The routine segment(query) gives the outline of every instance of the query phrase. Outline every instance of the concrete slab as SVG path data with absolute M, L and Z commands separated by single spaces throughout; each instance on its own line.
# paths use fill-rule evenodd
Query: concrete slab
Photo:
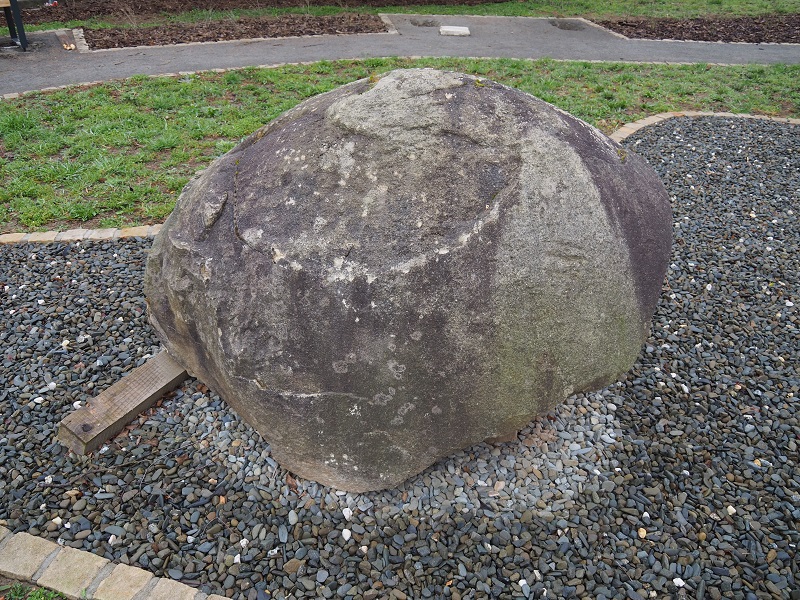
M 86 235 L 86 240 L 109 240 L 118 237 L 119 229 L 113 228 L 109 229 L 94 229 L 90 230 Z
M 0 235 L 0 244 L 19 243 L 26 234 L 23 231 L 19 233 L 9 233 Z
M 57 232 L 53 231 L 48 231 L 46 232 L 31 232 L 29 236 L 26 241 L 29 242 L 47 243 L 51 243 L 55 241 L 56 236 Z
M 440 35 L 445 36 L 452 36 L 463 37 L 470 36 L 470 31 L 468 27 L 458 26 L 441 26 L 439 30 Z
M 59 546 L 52 542 L 23 532 L 15 534 L 10 539 L 0 550 L 0 574 L 25 581 L 30 581 L 33 576 L 53 553 L 59 550 Z
M 64 546 L 36 583 L 40 586 L 55 590 L 72 600 L 76 600 L 85 597 L 85 592 L 102 568 L 110 562 L 106 559 L 91 553 Z
M 8 529 L 4 527 L 0 526 L 0 542 L 1 544 L 3 540 L 12 535 L 12 532 Z
M 197 593 L 195 589 L 175 581 L 167 579 L 160 579 L 148 596 L 148 600 L 194 600 Z
M 130 600 L 146 586 L 153 578 L 153 574 L 142 569 L 122 564 L 117 564 L 114 569 L 99 585 L 93 596 L 94 600 Z
M 147 237 L 149 232 L 150 226 L 140 226 L 134 227 L 122 228 L 119 233 L 119 238 L 138 237 Z
M 56 241 L 76 241 L 84 239 L 89 232 L 89 230 L 85 229 L 72 229 L 62 232 L 58 233 L 56 236 Z

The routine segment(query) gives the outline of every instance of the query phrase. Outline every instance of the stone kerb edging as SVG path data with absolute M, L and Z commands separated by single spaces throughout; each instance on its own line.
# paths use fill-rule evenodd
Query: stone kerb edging
M 170 579 L 154 577 L 149 571 L 123 564 L 115 564 L 104 558 L 92 553 L 68 547 L 63 547 L 51 541 L 24 533 L 13 534 L 7 528 L 0 526 L 0 574 L 24 582 L 29 582 L 60 593 L 72 600 L 227 600 L 222 596 L 200 592 L 189 586 Z
M 609 136 L 612 139 L 620 143 L 630 135 L 643 128 L 658 123 L 667 119 L 679 117 L 721 117 L 765 120 L 769 120 L 777 122 L 793 124 L 800 124 L 800 119 L 785 117 L 775 117 L 764 115 L 742 114 L 723 112 L 682 111 L 680 112 L 667 112 L 661 113 L 630 123 L 624 125 Z
M 162 224 L 157 225 L 106 229 L 74 229 L 62 232 L 54 231 L 41 232 L 0 234 L 0 244 L 19 243 L 47 243 L 60 242 L 113 240 L 134 237 L 154 237 L 161 228 Z M 677 111 L 660 113 L 631 123 L 627 123 L 613 133 L 609 137 L 619 143 L 637 131 L 643 128 L 671 118 L 682 117 L 721 117 L 766 120 L 792 124 L 800 124 L 800 119 L 784 117 L 775 117 L 763 115 L 741 114 L 726 112 Z
M 0 234 L 0 244 L 19 243 L 41 243 L 112 240 L 135 237 L 153 237 L 159 232 L 163 225 L 158 223 L 157 225 L 131 227 L 127 228 L 93 229 L 74 229 L 61 232 L 57 231 Z

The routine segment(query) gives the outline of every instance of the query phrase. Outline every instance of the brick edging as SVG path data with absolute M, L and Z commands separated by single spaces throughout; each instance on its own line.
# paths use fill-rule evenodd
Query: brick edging
M 64 546 L 23 532 L 15 533 L 0 525 L 0 574 L 22 582 L 53 590 L 72 600 L 227 600 L 222 596 L 213 594 L 209 595 L 172 579 L 155 577 L 151 572 L 124 564 L 116 564 L 96 554 Z
M 0 234 L 0 244 L 21 243 L 47 243 L 60 242 L 113 240 L 134 237 L 154 237 L 161 228 L 162 224 L 157 225 L 107 229 L 74 229 L 62 232 L 55 231 L 24 233 L 25 232 Z M 792 124 L 800 124 L 800 119 L 794 118 L 724 112 L 676 111 L 661 113 L 626 124 L 608 136 L 619 144 L 626 138 L 642 128 L 658 123 L 667 119 L 679 117 L 703 117 L 707 116 L 767 120 Z

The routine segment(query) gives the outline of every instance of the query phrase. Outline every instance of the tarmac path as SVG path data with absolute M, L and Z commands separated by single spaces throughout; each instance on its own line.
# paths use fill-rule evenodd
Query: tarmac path
M 181 72 L 327 60 L 401 56 L 511 58 L 671 63 L 755 64 L 800 64 L 800 45 L 636 40 L 628 39 L 582 19 L 510 17 L 407 15 L 393 14 L 384 16 L 392 25 L 392 33 L 336 35 L 187 44 L 94 51 L 66 51 L 57 32 L 29 32 L 29 52 L 12 49 L 0 51 L 0 95 L 36 90 L 51 87 L 129 77 L 138 74 L 154 75 Z M 467 26 L 472 34 L 467 37 L 441 36 L 439 25 Z M 64 30 L 59 35 L 72 35 L 72 31 Z

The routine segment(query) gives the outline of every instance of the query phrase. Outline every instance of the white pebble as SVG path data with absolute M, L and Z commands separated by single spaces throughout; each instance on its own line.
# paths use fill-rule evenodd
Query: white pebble
M 342 537 L 345 541 L 349 541 L 352 535 L 350 530 L 345 528 L 342 532 Z
M 685 581 L 679 577 L 677 577 L 673 579 L 673 583 L 676 587 L 680 588 L 685 586 Z
M 733 506 L 729 505 L 726 509 L 729 515 L 733 516 L 737 512 L 735 508 Z
M 349 507 L 346 507 L 342 509 L 342 511 L 343 515 L 346 520 L 349 521 L 352 519 L 353 512 L 352 511 Z

